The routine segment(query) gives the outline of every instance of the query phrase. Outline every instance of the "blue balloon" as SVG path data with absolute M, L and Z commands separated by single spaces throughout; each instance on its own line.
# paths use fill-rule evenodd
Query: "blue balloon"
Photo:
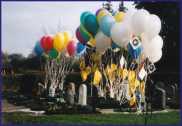
M 86 46 L 82 44 L 81 44 L 79 41 L 77 45 L 77 49 L 76 52 L 77 50 L 77 55 L 80 55 L 84 53 L 86 49 Z
M 110 16 L 111 15 L 107 15 L 103 17 L 102 17 L 99 23 L 101 31 L 107 36 L 110 37 L 111 29 L 113 25 L 115 22 L 115 21 L 114 17 Z
M 35 52 L 37 56 L 41 56 L 44 50 L 43 49 L 41 46 L 39 41 L 37 42 L 36 43 L 36 44 L 34 48 L 34 52 Z

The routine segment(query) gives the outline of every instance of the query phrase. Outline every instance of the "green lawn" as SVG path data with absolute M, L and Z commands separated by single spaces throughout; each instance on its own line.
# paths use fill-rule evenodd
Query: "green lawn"
M 88 123 L 93 124 L 144 124 L 144 121 L 145 119 L 143 115 L 129 114 L 92 114 L 68 115 L 49 115 L 37 116 L 33 116 L 23 113 L 14 113 L 6 114 L 8 113 L 3 113 L 3 122 L 4 124 L 11 123 L 21 124 L 24 123 L 52 123 L 58 123 L 77 124 L 84 124 Z M 148 116 L 148 124 L 179 124 L 180 120 L 180 113 L 178 112 L 168 112 L 170 113 L 152 114 L 152 117 Z

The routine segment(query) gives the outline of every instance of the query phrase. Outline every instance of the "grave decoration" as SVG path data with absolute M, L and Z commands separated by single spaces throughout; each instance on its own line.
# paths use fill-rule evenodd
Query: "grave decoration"
M 59 32 L 54 35 L 45 35 L 35 44 L 34 51 L 37 56 L 42 56 L 46 57 L 45 69 L 44 70 L 45 74 L 45 78 L 44 83 L 41 87 L 42 87 L 48 92 L 48 96 L 53 98 L 57 96 L 57 95 L 62 96 L 63 96 L 64 89 L 63 84 L 64 84 L 64 80 L 67 74 L 69 74 L 70 71 L 71 73 L 71 66 L 73 65 L 74 61 L 75 60 L 73 60 L 76 54 L 79 55 L 85 50 L 85 46 L 81 44 L 76 42 L 76 40 L 71 34 L 69 31 L 65 31 L 63 32 Z
M 55 97 L 57 91 L 61 97 L 64 90 L 63 84 L 66 76 L 71 71 L 71 67 L 75 60 L 74 59 L 76 56 L 79 60 L 80 66 L 80 72 L 83 83 L 90 81 L 91 86 L 91 97 L 92 95 L 92 89 L 94 85 L 97 89 L 99 97 L 111 98 L 117 100 L 121 105 L 127 103 L 128 103 L 130 107 L 136 107 L 138 111 L 143 111 L 145 100 L 145 89 L 147 76 L 156 70 L 154 63 L 158 62 L 161 59 L 162 55 L 163 40 L 159 34 L 161 29 L 161 20 L 157 15 L 151 14 L 146 9 L 132 9 L 125 12 L 121 11 L 117 12 L 113 10 L 109 11 L 104 8 L 101 8 L 94 14 L 88 11 L 82 13 L 80 17 L 80 24 L 76 30 L 75 34 L 76 38 L 71 35 L 68 31 L 58 33 L 54 35 L 44 35 L 36 44 L 33 51 L 39 56 L 44 56 L 47 58 L 45 66 L 45 80 L 43 86 L 48 92 L 49 97 Z M 79 97 L 78 104 L 82 106 L 87 105 L 87 86 L 83 84 L 79 89 Z M 68 92 L 69 96 L 67 100 L 70 104 L 74 104 L 74 92 Z
M 161 20 L 157 15 L 151 14 L 145 9 L 132 9 L 125 12 L 123 11 L 116 12 L 114 11 L 110 12 L 104 8 L 100 8 L 95 14 L 91 12 L 87 11 L 82 13 L 80 17 L 80 24 L 76 31 L 76 36 L 79 42 L 80 47 L 78 52 L 83 52 L 80 50 L 84 50 L 83 53 L 80 53 L 80 67 L 81 75 L 83 82 L 87 81 L 89 76 L 91 75 L 91 88 L 94 86 L 98 88 L 98 93 L 100 97 L 105 97 L 109 95 L 109 97 L 115 99 L 120 102 L 120 104 L 128 103 L 131 107 L 136 106 L 138 111 L 143 111 L 144 106 L 140 106 L 145 102 L 145 88 L 147 77 L 147 75 L 152 73 L 155 71 L 155 67 L 154 63 L 158 62 L 161 59 L 162 55 L 163 40 L 159 34 L 161 29 Z

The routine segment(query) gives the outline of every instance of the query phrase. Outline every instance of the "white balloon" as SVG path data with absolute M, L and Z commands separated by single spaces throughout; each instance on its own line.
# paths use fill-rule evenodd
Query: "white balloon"
M 159 61 L 161 59 L 162 55 L 162 50 L 160 49 L 156 49 L 155 51 L 150 53 L 149 57 L 148 57 L 151 62 L 155 63 Z
M 127 21 L 126 20 L 130 22 L 128 23 L 131 23 L 132 17 L 137 10 L 138 9 L 132 8 L 130 9 L 128 9 L 128 10 L 125 14 L 123 21 Z
M 157 48 L 162 49 L 163 45 L 163 40 L 160 35 L 155 36 L 150 42 L 149 40 L 149 46 L 154 47 L 152 48 Z
M 104 34 L 104 33 L 100 31 L 96 34 L 95 38 L 96 42 L 96 51 L 103 52 L 109 47 L 111 46 L 111 38 L 110 38 L 105 35 Z
M 127 45 L 130 39 L 131 31 L 129 25 L 126 21 L 124 21 L 120 23 L 116 23 L 112 26 L 111 31 L 111 37 L 113 41 L 117 44 L 122 47 L 126 46 L 126 43 Z
M 162 38 L 158 35 L 155 37 L 150 41 L 148 40 L 146 36 L 142 36 L 142 40 L 143 54 L 144 52 L 145 57 L 148 57 L 150 61 L 154 63 L 158 61 L 159 61 L 162 56 L 162 52 L 163 42 Z
M 141 10 L 137 10 L 132 17 L 132 22 L 131 22 L 133 33 L 136 35 L 140 35 L 144 32 L 145 32 L 148 26 L 148 22 L 149 16 L 150 15 L 148 11 L 143 9 L 139 9 Z
M 148 25 L 147 30 L 146 28 L 145 34 L 149 37 L 147 38 L 151 39 L 157 35 L 158 35 L 161 29 L 161 22 L 160 18 L 156 15 L 153 14 L 149 16 Z

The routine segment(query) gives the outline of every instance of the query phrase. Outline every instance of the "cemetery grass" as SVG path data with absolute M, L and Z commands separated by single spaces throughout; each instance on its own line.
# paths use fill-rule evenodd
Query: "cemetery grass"
M 34 123 L 38 124 L 42 123 L 47 124 L 90 124 L 143 124 L 145 123 L 145 119 L 144 115 L 130 114 L 80 114 L 64 115 L 58 114 L 60 115 L 49 115 L 35 116 L 25 113 L 16 112 L 14 113 L 3 113 L 2 116 L 2 120 L 3 124 L 30 124 Z M 167 113 L 162 113 L 152 114 L 152 116 L 148 115 L 147 125 L 148 124 L 179 124 L 180 122 L 180 113 L 178 112 L 169 112 Z

